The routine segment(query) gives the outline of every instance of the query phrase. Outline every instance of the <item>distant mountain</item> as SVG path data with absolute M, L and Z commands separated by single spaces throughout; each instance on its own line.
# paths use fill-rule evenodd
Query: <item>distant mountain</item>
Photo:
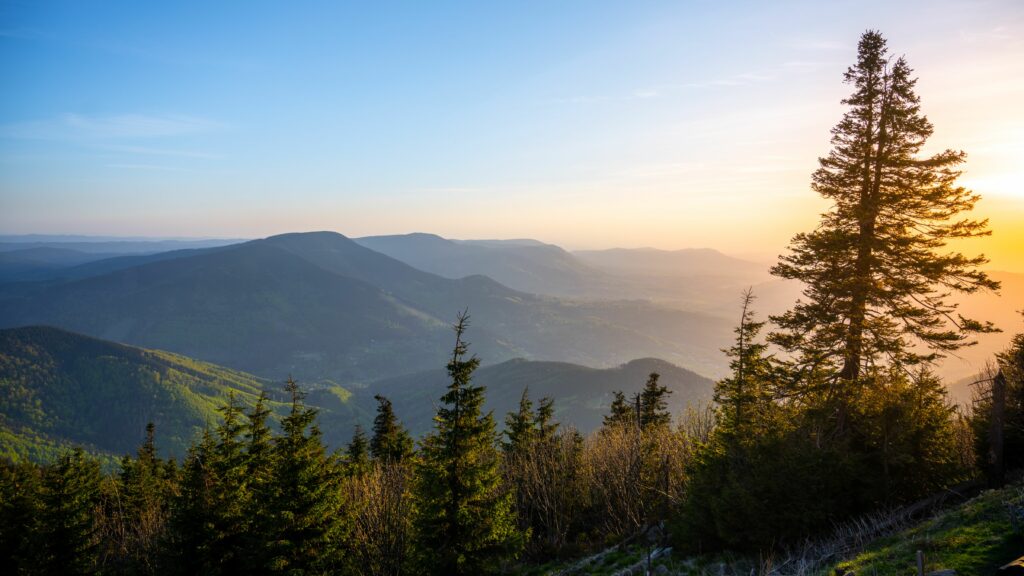
M 405 235 L 358 238 L 358 243 L 420 269 L 450 278 L 460 278 L 475 274 L 485 275 L 507 286 L 526 292 L 580 300 L 648 300 L 673 307 L 732 318 L 735 314 L 738 298 L 744 288 L 769 282 L 768 265 L 737 259 L 709 249 L 693 249 L 670 251 L 650 249 L 615 249 L 568 252 L 559 247 L 534 240 L 450 240 L 435 235 L 418 233 Z M 773 285 L 769 290 L 778 291 Z
M 493 410 L 497 421 L 501 424 L 506 413 L 517 409 L 524 388 L 529 387 L 529 393 L 534 402 L 547 395 L 555 399 L 556 418 L 564 424 L 573 425 L 583 432 L 589 432 L 600 426 L 611 402 L 613 390 L 621 390 L 630 395 L 642 388 L 651 372 L 660 373 L 660 382 L 673 392 L 668 397 L 670 410 L 676 418 L 688 405 L 697 406 L 711 402 L 713 384 L 711 380 L 662 360 L 647 358 L 633 361 L 614 368 L 596 369 L 567 363 L 530 361 L 516 359 L 478 369 L 474 376 L 474 384 L 487 386 L 485 410 Z M 385 380 L 374 384 L 360 394 L 363 402 L 380 393 L 393 401 L 396 413 L 414 433 L 421 434 L 430 430 L 436 407 L 448 383 L 445 370 L 438 369 Z
M 508 287 L 528 293 L 561 296 L 589 296 L 607 291 L 607 285 L 615 281 L 612 277 L 588 266 L 560 247 L 531 240 L 505 240 L 455 241 L 431 234 L 416 233 L 404 235 L 366 237 L 355 239 L 357 243 L 424 271 L 453 279 L 474 275 L 484 275 Z
M 627 249 L 616 248 L 604 250 L 576 250 L 572 254 L 589 265 L 608 272 L 632 276 L 638 275 L 643 276 L 682 277 L 693 276 L 718 276 L 759 277 L 763 279 L 768 278 L 768 266 L 731 257 L 712 249 L 661 250 L 650 248 Z
M 353 385 L 442 365 L 451 343 L 449 324 L 459 310 L 470 309 L 474 350 L 490 363 L 517 357 L 566 361 L 605 367 L 643 356 L 659 356 L 710 374 L 720 373 L 724 362 L 719 350 L 730 339 L 729 324 L 712 316 L 671 310 L 640 302 L 570 303 L 517 292 L 481 275 L 454 280 L 423 272 L 334 233 L 285 234 L 221 248 L 200 250 L 76 280 L 25 287 L 0 295 L 0 326 L 48 324 L 115 341 L 172 351 L 276 380 L 290 374 L 307 381 L 331 381 Z
M 160 254 L 189 250 L 218 247 L 238 243 L 237 240 L 174 240 L 121 239 L 100 237 L 32 235 L 18 236 L 0 236 L 0 283 L 62 280 L 88 277 L 100 273 L 163 258 Z
M 244 241 L 237 239 L 160 239 L 76 236 L 44 235 L 0 235 L 0 252 L 19 250 L 30 248 L 53 248 L 73 250 L 80 252 L 103 254 L 149 254 L 173 250 L 206 248 L 236 244 Z
M 52 276 L 58 271 L 86 263 L 116 256 L 118 254 L 96 253 L 90 253 L 64 248 L 59 248 L 48 246 L 37 246 L 35 247 L 0 251 L 0 283 L 5 282 L 41 280 Z

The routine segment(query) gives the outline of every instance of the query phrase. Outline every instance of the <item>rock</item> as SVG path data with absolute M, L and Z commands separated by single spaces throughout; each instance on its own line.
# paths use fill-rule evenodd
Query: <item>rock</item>
M 956 571 L 953 569 L 946 569 L 942 570 L 930 572 L 925 576 L 956 576 Z
M 668 574 L 669 570 L 667 566 L 663 564 L 658 564 L 652 572 L 657 576 L 663 576 Z

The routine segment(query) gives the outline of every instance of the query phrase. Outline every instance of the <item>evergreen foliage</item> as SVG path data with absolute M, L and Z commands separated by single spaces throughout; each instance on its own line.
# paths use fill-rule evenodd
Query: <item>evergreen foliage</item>
M 658 383 L 660 375 L 652 372 L 639 396 L 639 404 L 640 408 L 639 415 L 640 427 L 644 430 L 661 426 L 667 426 L 671 421 L 671 416 L 667 409 L 667 403 L 665 396 L 672 392 Z
M 388 462 L 400 462 L 410 457 L 413 452 L 413 441 L 407 430 L 402 426 L 395 415 L 391 401 L 380 395 L 374 395 L 375 399 L 378 403 L 378 409 L 373 428 L 373 436 L 370 442 L 370 451 L 374 458 Z
M 423 570 L 428 573 L 448 576 L 493 573 L 500 567 L 503 561 L 514 557 L 523 546 L 524 536 L 516 526 L 512 498 L 502 487 L 494 421 L 491 413 L 483 414 L 484 388 L 472 385 L 472 373 L 479 365 L 479 358 L 467 356 L 470 344 L 464 339 L 469 319 L 463 312 L 455 325 L 456 342 L 447 367 L 451 382 L 437 412 L 434 431 L 423 440 L 415 487 L 416 503 L 416 535 Z
M 951 149 L 923 158 L 918 155 L 934 128 L 921 112 L 912 71 L 904 58 L 890 59 L 885 39 L 876 31 L 865 32 L 860 39 L 857 61 L 843 77 L 855 90 L 842 102 L 849 108 L 832 132 L 832 149 L 812 177 L 812 188 L 833 204 L 815 231 L 797 234 L 773 271 L 778 277 L 802 281 L 805 295 L 790 311 L 773 319 L 780 327 L 771 339 L 795 356 L 796 366 L 806 372 L 823 366 L 835 371 L 828 381 L 842 397 L 841 407 L 858 393 L 855 381 L 869 368 L 886 362 L 897 365 L 925 364 L 971 343 L 971 334 L 993 330 L 991 325 L 957 315 L 957 304 L 948 299 L 952 293 L 971 293 L 1000 286 L 978 268 L 987 261 L 983 256 L 971 257 L 946 249 L 948 241 L 988 235 L 987 222 L 961 218 L 960 213 L 971 210 L 979 197 L 956 183 L 965 154 Z M 919 342 L 928 352 L 909 346 L 911 341 Z

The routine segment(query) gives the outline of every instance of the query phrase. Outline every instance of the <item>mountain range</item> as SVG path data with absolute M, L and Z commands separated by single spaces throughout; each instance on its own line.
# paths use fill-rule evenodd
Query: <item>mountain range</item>
M 226 246 L 100 261 L 83 265 L 95 269 L 93 275 L 0 288 L 0 327 L 45 324 L 128 344 L 171 351 L 276 380 L 291 374 L 303 380 L 330 381 L 356 387 L 384 378 L 438 367 L 451 345 L 450 323 L 459 311 L 470 310 L 474 349 L 488 365 L 517 357 L 570 362 L 597 367 L 611 367 L 638 357 L 654 356 L 710 374 L 721 372 L 724 361 L 719 351 L 730 340 L 730 323 L 714 315 L 678 310 L 641 301 L 577 302 L 519 292 L 478 274 L 454 280 L 425 272 L 331 232 L 283 235 Z

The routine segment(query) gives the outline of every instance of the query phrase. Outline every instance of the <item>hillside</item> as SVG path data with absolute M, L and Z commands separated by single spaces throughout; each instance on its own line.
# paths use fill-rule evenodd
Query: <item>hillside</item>
M 224 404 L 230 393 L 249 404 L 267 383 L 252 376 L 165 352 L 139 349 L 46 327 L 0 330 L 0 427 L 4 437 L 0 444 L 3 456 L 37 458 L 52 453 L 54 447 L 64 445 L 83 445 L 98 452 L 116 455 L 135 451 L 141 441 L 146 423 L 156 423 L 159 445 L 167 454 L 183 456 L 187 447 L 204 425 L 217 421 L 217 409 Z
M 711 380 L 662 360 L 647 358 L 632 361 L 614 368 L 599 369 L 559 362 L 537 362 L 518 359 L 480 368 L 474 375 L 474 383 L 487 387 L 486 410 L 493 410 L 497 421 L 501 424 L 506 413 L 517 409 L 524 388 L 529 387 L 530 397 L 536 402 L 540 397 L 549 396 L 555 399 L 556 419 L 567 425 L 573 425 L 585 434 L 599 427 L 611 401 L 613 390 L 623 390 L 629 395 L 641 389 L 651 372 L 661 374 L 661 383 L 672 391 L 668 398 L 670 411 L 676 416 L 689 405 L 698 405 L 710 402 L 713 385 Z M 394 402 L 396 412 L 416 435 L 430 430 L 436 406 L 448 383 L 445 371 L 438 369 L 376 382 L 361 394 L 362 402 L 376 394 L 384 395 Z
M 73 281 L 20 285 L 0 300 L 0 327 L 46 324 L 125 343 L 175 352 L 277 380 L 291 374 L 303 381 L 327 380 L 353 385 L 441 366 L 452 342 L 448 325 L 458 311 L 468 308 L 473 318 L 474 351 L 490 364 L 520 356 L 606 367 L 644 356 L 658 356 L 712 375 L 723 370 L 720 349 L 730 340 L 729 323 L 712 316 L 666 309 L 641 302 L 572 303 L 520 293 L 480 275 L 454 280 L 427 273 L 359 245 L 336 233 L 286 234 L 232 246 L 194 251 Z

